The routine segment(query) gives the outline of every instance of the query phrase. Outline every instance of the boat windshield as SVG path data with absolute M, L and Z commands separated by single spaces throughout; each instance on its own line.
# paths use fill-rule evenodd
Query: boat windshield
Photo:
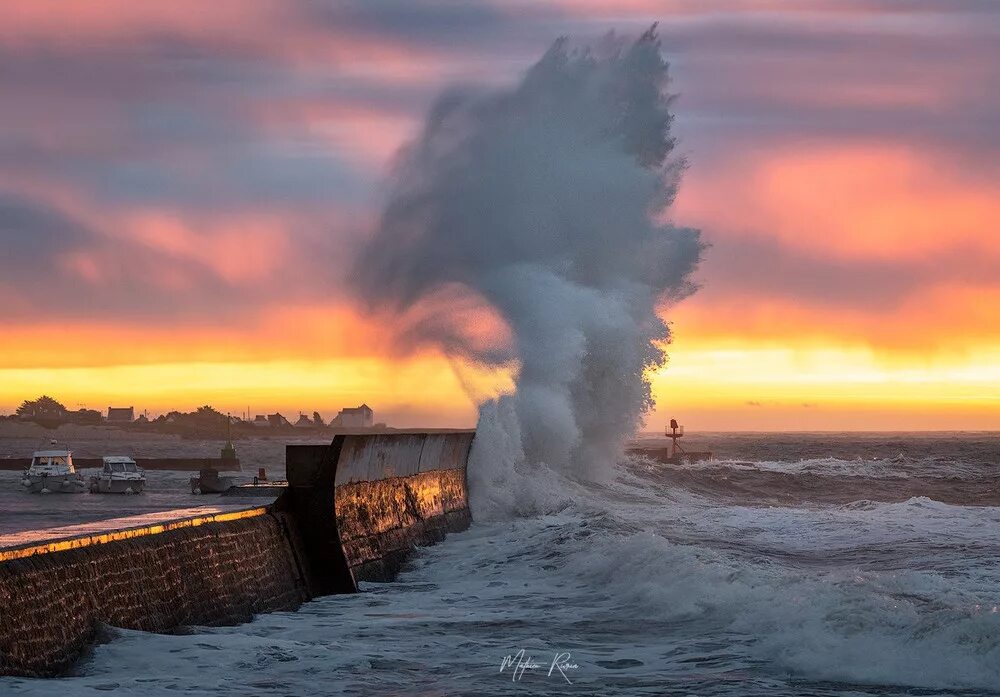
M 63 456 L 58 456 L 56 457 L 36 457 L 33 463 L 35 465 L 67 465 L 67 458 Z
M 130 462 L 113 462 L 105 464 L 105 471 L 107 472 L 111 471 L 116 472 L 137 472 L 137 464 Z

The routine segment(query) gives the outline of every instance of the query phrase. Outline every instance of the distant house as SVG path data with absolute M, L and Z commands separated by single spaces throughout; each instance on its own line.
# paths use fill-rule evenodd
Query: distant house
M 300 414 L 297 422 L 293 425 L 297 428 L 311 428 L 315 425 L 311 419 L 304 414 Z
M 267 417 L 263 415 L 256 415 L 252 423 L 253 426 L 258 427 L 268 427 L 270 424 Z
M 107 420 L 110 423 L 131 423 L 134 419 L 134 407 L 130 407 L 124 408 L 120 408 L 108 407 Z
M 374 426 L 374 412 L 366 403 L 358 407 L 341 409 L 337 416 L 331 422 L 331 426 L 337 427 L 356 428 L 368 428 Z
M 267 416 L 267 421 L 272 428 L 285 427 L 290 427 L 291 423 L 282 415 L 278 413 Z

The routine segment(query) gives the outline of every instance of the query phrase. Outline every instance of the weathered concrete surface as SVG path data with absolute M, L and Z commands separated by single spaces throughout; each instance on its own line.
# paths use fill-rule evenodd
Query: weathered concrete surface
M 305 481 L 316 496 L 316 469 L 320 462 L 334 463 L 332 496 L 336 519 L 315 521 L 313 525 L 322 526 L 326 540 L 336 539 L 353 580 L 388 581 L 394 577 L 413 548 L 438 542 L 449 532 L 465 530 L 471 522 L 465 469 L 475 431 L 452 431 L 435 433 L 354 434 L 336 436 L 330 446 L 286 446 L 286 465 L 291 493 Z M 348 585 L 347 579 L 340 579 L 340 587 Z
M 286 446 L 286 471 L 288 479 L 288 488 L 273 505 L 274 510 L 286 513 L 297 521 L 301 553 L 299 557 L 308 592 L 313 596 L 355 592 L 357 587 L 349 565 L 345 557 L 338 530 L 334 499 L 336 469 L 343 440 L 336 436 L 330 445 L 317 445 Z
M 357 482 L 338 487 L 336 493 L 336 511 L 344 553 L 357 580 L 386 581 L 393 579 L 414 546 L 425 546 L 441 541 L 447 533 L 467 529 L 472 518 L 469 513 L 463 472 L 458 470 L 438 470 L 401 478 L 389 478 L 368 482 Z
M 0 535 L 0 562 L 36 555 L 154 534 L 182 527 L 192 527 L 239 518 L 255 517 L 266 512 L 265 507 L 249 508 L 245 505 L 230 505 L 226 506 L 203 506 L 185 509 L 180 509 L 37 530 L 24 531 Z
M 255 613 L 296 609 L 308 596 L 289 542 L 288 521 L 264 509 L 198 511 L 195 515 L 153 516 L 107 521 L 101 524 L 55 530 L 50 539 L 33 539 L 21 534 L 0 551 L 0 675 L 55 676 L 69 668 L 102 625 L 157 632 L 170 632 L 187 625 L 224 625 L 248 621 Z

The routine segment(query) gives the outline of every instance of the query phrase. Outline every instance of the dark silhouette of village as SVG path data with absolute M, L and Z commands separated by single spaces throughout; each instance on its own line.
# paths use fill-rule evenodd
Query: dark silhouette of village
M 338 432 L 379 431 L 392 431 L 385 423 L 374 422 L 374 412 L 367 404 L 343 409 L 328 422 L 315 410 L 310 417 L 301 412 L 294 422 L 280 413 L 256 415 L 251 416 L 249 411 L 238 416 L 223 413 L 208 405 L 202 406 L 191 412 L 171 411 L 151 419 L 144 413 L 135 414 L 135 407 L 108 407 L 107 413 L 85 408 L 70 410 L 57 400 L 45 394 L 36 399 L 24 401 L 11 416 L 0 416 L 0 420 L 11 420 L 36 424 L 53 430 L 64 424 L 108 426 L 137 431 L 180 435 L 191 438 L 211 438 L 228 437 L 237 438 L 300 434 L 334 434 Z

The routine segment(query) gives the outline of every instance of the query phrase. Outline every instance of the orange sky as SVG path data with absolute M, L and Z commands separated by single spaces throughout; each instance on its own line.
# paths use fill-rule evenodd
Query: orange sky
M 908 10 L 893 2 L 562 2 L 419 8 L 401 3 L 323 5 L 267 2 L 174 3 L 137 13 L 133 3 L 102 1 L 56 11 L 37 0 L 0 5 L 0 98 L 6 111 L 0 141 L 0 372 L 0 412 L 10 412 L 23 399 L 47 392 L 70 406 L 130 405 L 156 412 L 208 403 L 233 412 L 333 413 L 364 401 L 394 425 L 472 425 L 476 399 L 510 387 L 510 378 L 456 365 L 430 347 L 399 348 L 394 321 L 364 315 L 343 287 L 346 264 L 378 212 L 385 171 L 439 90 L 454 81 L 499 84 L 513 80 L 561 32 L 589 38 L 613 28 L 630 32 L 660 19 L 664 51 L 675 75 L 677 130 L 689 166 L 670 220 L 701 229 L 711 247 L 698 274 L 702 290 L 678 306 L 662 308 L 675 333 L 668 366 L 652 377 L 658 404 L 650 429 L 674 415 L 694 430 L 1000 429 L 1000 277 L 998 135 L 1000 58 L 982 2 L 918 3 Z

